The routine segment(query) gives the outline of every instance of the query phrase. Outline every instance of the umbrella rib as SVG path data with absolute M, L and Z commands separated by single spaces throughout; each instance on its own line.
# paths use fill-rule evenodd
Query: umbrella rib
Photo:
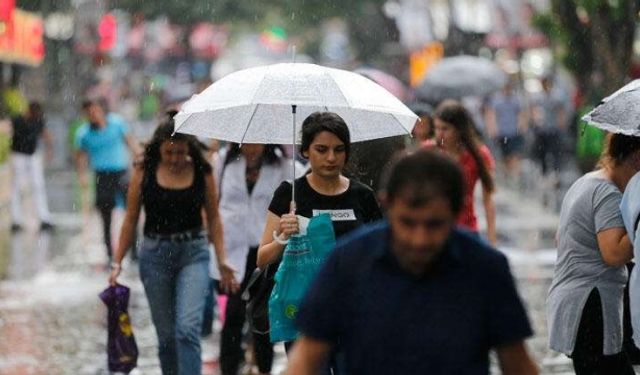
M 182 122 L 178 128 L 175 128 L 174 126 L 174 132 L 173 130 L 172 136 L 174 136 L 185 124 L 194 114 L 189 114 L 187 118 Z M 175 119 L 174 120 L 175 122 Z
M 329 77 L 329 82 L 334 85 L 337 89 L 337 91 L 343 100 L 346 104 L 346 108 L 351 106 L 351 104 L 345 95 L 342 91 L 342 88 L 337 83 L 333 76 L 329 73 L 324 73 L 325 75 Z
M 395 120 L 394 123 L 401 128 L 404 134 L 407 134 L 411 135 L 411 132 L 409 131 L 405 128 L 404 127 L 398 119 L 395 114 L 393 114 L 389 113 L 390 116 Z
M 251 127 L 253 119 L 254 118 L 257 111 L 258 107 L 260 104 L 256 104 L 246 127 L 243 135 L 240 142 L 240 145 L 242 145 L 250 127 Z
M 334 82 L 335 85 L 338 89 L 338 91 L 340 95 L 344 100 L 348 107 L 352 106 L 351 105 L 351 104 L 345 95 L 342 91 L 342 90 L 338 84 Z

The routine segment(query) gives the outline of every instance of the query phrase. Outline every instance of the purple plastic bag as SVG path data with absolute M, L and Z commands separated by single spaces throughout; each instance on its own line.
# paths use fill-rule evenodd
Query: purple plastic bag
M 138 350 L 130 321 L 129 315 L 127 311 L 130 293 L 130 288 L 117 284 L 104 290 L 99 296 L 108 308 L 108 341 L 107 345 L 108 361 L 109 370 L 112 372 L 121 372 L 128 373 L 137 366 Z

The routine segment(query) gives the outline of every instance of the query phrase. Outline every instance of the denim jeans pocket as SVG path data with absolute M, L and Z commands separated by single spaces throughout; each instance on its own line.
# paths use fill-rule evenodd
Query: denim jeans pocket
M 158 252 L 160 248 L 160 240 L 156 239 L 153 239 L 146 236 L 144 236 L 140 248 L 140 256 L 152 254 Z

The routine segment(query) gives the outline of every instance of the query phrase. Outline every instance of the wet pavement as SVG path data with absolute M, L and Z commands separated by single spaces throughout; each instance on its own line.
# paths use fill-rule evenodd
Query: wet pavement
M 97 294 L 107 286 L 107 260 L 101 239 L 99 218 L 89 210 L 82 209 L 82 198 L 73 182 L 76 178 L 71 171 L 58 170 L 49 172 L 47 180 L 56 229 L 54 233 L 38 232 L 38 222 L 30 222 L 23 232 L 12 234 L 8 232 L 9 222 L 7 206 L 0 205 L 0 375 L 53 374 L 106 374 L 106 310 Z M 543 207 L 539 196 L 514 189 L 501 187 L 496 195 L 500 247 L 509 257 L 536 333 L 529 343 L 543 374 L 573 374 L 567 357 L 550 352 L 547 348 L 544 303 L 555 260 L 553 240 L 558 218 L 553 209 Z M 135 335 L 140 351 L 139 366 L 132 374 L 159 374 L 155 333 L 150 320 L 148 307 L 135 265 L 127 256 L 121 281 L 132 288 L 130 311 Z M 216 374 L 219 331 L 204 340 L 203 355 L 205 362 L 205 374 Z M 278 360 L 273 374 L 280 373 L 284 359 L 283 351 L 278 347 Z M 122 219 L 121 213 L 116 216 L 116 223 Z M 24 210 L 32 210 L 28 201 Z

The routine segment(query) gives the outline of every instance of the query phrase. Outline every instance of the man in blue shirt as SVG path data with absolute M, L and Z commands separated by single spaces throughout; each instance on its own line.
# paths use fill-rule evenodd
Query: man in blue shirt
M 499 147 L 507 176 L 513 181 L 517 181 L 520 177 L 520 163 L 522 154 L 524 150 L 525 142 L 523 135 L 527 133 L 527 119 L 526 112 L 523 108 L 519 95 L 514 90 L 513 83 L 509 82 L 500 93 L 495 94 L 490 101 L 486 113 L 487 133 L 493 140 L 495 144 Z
M 420 151 L 399 160 L 389 172 L 383 201 L 389 220 L 357 231 L 340 241 L 309 291 L 296 319 L 301 335 L 291 354 L 288 374 L 297 375 L 315 374 L 334 345 L 338 343 L 345 354 L 348 373 L 352 375 L 401 374 L 489 374 L 489 351 L 495 348 L 503 374 L 536 375 L 537 370 L 528 353 L 524 341 L 532 333 L 526 313 L 518 295 L 505 257 L 474 235 L 455 228 L 457 215 L 462 205 L 464 187 L 462 173 L 453 161 L 432 151 Z
M 130 158 L 129 154 L 138 155 L 140 150 L 130 133 L 128 127 L 122 118 L 114 114 L 105 112 L 106 104 L 100 101 L 86 100 L 81 107 L 88 121 L 79 128 L 75 137 L 77 171 L 80 183 L 84 189 L 88 186 L 87 166 L 90 164 L 95 173 L 95 203 L 100 213 L 103 223 L 104 240 L 110 261 L 112 256 L 111 229 L 111 218 L 112 212 L 116 205 L 116 198 L 119 194 L 124 200 L 126 196 Z

